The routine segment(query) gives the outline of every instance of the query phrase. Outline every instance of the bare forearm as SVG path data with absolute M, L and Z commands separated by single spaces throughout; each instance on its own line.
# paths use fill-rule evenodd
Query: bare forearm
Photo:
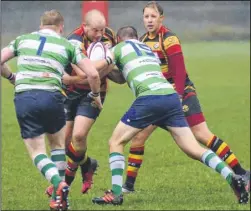
M 116 83 L 120 84 L 124 84 L 126 81 L 124 78 L 124 77 L 121 72 L 117 69 L 113 69 L 107 76 L 109 79 Z
M 10 69 L 8 65 L 5 63 L 1 66 L 1 76 L 2 76 L 7 79 L 10 77 L 11 77 L 12 73 L 13 74 Z

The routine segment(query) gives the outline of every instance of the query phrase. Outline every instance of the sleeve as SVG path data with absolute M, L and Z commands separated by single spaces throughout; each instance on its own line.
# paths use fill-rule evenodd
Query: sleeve
M 82 52 L 86 55 L 87 55 L 86 52 L 86 50 L 82 41 L 82 38 L 79 36 L 74 34 L 68 38 L 68 41 L 73 45 L 81 49 Z
M 168 60 L 169 70 L 174 80 L 176 90 L 178 93 L 178 94 L 182 96 L 184 92 L 185 85 L 186 71 L 183 54 L 180 42 L 177 36 L 168 36 L 164 41 L 164 46 L 165 52 L 167 56 Z
M 17 56 L 18 42 L 18 41 L 20 37 L 21 36 L 18 37 L 14 40 L 10 42 L 7 46 L 7 48 L 8 48 L 13 52 L 15 56 Z
M 115 45 L 114 47 L 111 48 L 111 51 L 114 55 L 114 64 L 117 64 L 119 56 L 118 51 L 118 47 L 117 49 Z
M 77 46 L 73 46 L 73 54 L 72 58 L 71 63 L 76 64 L 78 64 L 80 60 L 85 59 L 83 58 L 87 58 L 83 53 L 81 48 Z

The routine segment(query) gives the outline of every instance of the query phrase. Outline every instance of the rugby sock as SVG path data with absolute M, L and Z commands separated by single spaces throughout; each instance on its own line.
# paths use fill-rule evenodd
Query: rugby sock
M 213 151 L 223 160 L 231 167 L 235 174 L 244 175 L 246 172 L 246 170 L 242 168 L 238 160 L 229 147 L 225 142 L 215 135 L 208 141 L 207 146 L 209 148 Z
M 75 177 L 77 169 L 78 169 L 79 162 L 84 159 L 84 155 L 83 154 L 76 151 L 72 143 L 73 142 L 71 142 L 68 147 L 66 153 L 68 157 L 67 163 L 67 167 L 65 173 L 65 180 L 68 185 L 71 185 Z
M 139 170 L 143 161 L 144 149 L 144 145 L 142 146 L 136 147 L 132 147 L 130 148 L 130 152 L 128 158 L 128 162 L 127 173 L 126 182 L 125 182 L 127 187 L 132 188 L 133 188 Z
M 91 162 L 90 157 L 87 156 L 87 153 L 85 153 L 85 157 L 84 158 L 80 163 L 81 173 L 83 181 L 84 181 L 85 176 L 84 175 L 88 172 Z
M 119 153 L 114 152 L 110 154 L 109 159 L 110 167 L 112 174 L 112 189 L 113 193 L 117 196 L 121 194 L 122 192 L 123 174 L 124 169 L 125 165 L 125 159 L 123 155 Z
M 35 165 L 47 180 L 52 184 L 53 184 L 54 188 L 53 194 L 52 197 L 55 197 L 55 193 L 57 189 L 59 184 L 62 180 L 60 176 L 57 168 L 55 164 L 48 158 L 46 154 L 38 154 L 34 159 L 33 161 Z
M 217 172 L 221 174 L 227 181 L 231 186 L 232 182 L 232 179 L 233 173 L 229 167 L 211 150 L 207 150 L 202 156 L 201 161 L 209 167 L 213 169 Z
M 51 160 L 53 161 L 57 168 L 59 172 L 59 174 L 62 180 L 65 180 L 65 178 L 66 162 L 65 149 L 56 149 L 51 151 Z

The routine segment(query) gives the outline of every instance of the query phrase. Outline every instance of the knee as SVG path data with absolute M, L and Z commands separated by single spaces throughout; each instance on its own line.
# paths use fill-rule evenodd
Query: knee
M 121 137 L 122 138 L 115 138 L 117 139 L 111 138 L 109 141 L 109 147 L 110 147 L 125 146 L 128 141 L 129 140 L 126 140 Z
M 83 134 L 79 133 L 75 133 L 77 134 L 73 134 L 72 140 L 73 144 L 76 149 L 76 151 L 81 151 L 85 150 L 87 146 L 86 145 L 86 140 L 87 136 Z
M 77 133 L 73 135 L 73 138 L 75 142 L 80 143 L 84 142 L 86 139 L 86 135 L 79 133 Z

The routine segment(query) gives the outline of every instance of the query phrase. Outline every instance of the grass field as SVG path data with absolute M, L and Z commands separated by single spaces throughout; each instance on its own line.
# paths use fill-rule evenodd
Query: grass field
M 250 210 L 250 205 L 238 205 L 232 191 L 225 180 L 212 170 L 201 164 L 188 158 L 175 144 L 169 134 L 159 128 L 148 140 L 145 152 L 145 159 L 137 180 L 136 187 L 137 193 L 124 196 L 124 204 L 120 207 L 92 205 L 91 201 L 92 197 L 102 195 L 104 190 L 111 187 L 111 176 L 108 161 L 108 140 L 115 126 L 134 98 L 127 85 L 119 85 L 110 83 L 108 95 L 102 113 L 90 133 L 88 141 L 88 154 L 98 159 L 100 167 L 98 173 L 95 177 L 95 183 L 89 195 L 80 195 L 81 179 L 79 172 L 71 188 L 70 198 L 71 208 L 75 210 L 208 210 Z M 198 95 L 210 129 L 228 143 L 244 167 L 250 169 L 250 42 L 214 42 L 211 43 L 184 44 L 183 48 L 186 62 L 186 66 L 192 80 L 196 86 Z M 14 110 L 13 101 L 13 87 L 6 80 L 2 80 L 2 194 L 2 210 L 48 210 L 48 198 L 44 195 L 44 191 L 48 184 L 33 165 L 27 153 L 19 133 L 19 129 Z M 129 144 L 124 153 L 128 155 Z

